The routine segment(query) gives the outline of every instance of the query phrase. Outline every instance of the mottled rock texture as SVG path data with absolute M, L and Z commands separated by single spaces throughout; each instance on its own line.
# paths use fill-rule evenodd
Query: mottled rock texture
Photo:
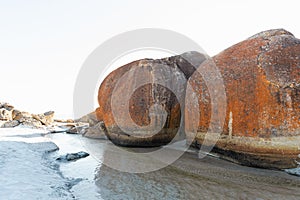
M 16 120 L 11 120 L 13 121 L 9 121 L 5 122 L 2 126 L 0 126 L 2 128 L 12 128 L 17 126 L 21 123 L 20 122 Z
M 46 112 L 42 114 L 32 114 L 32 117 L 37 120 L 41 122 L 42 124 L 47 126 L 51 125 L 54 121 L 54 111 L 50 111 Z
M 0 119 L 1 123 L 3 121 L 0 126 L 0 128 L 11 128 L 20 126 L 32 128 L 46 128 L 52 126 L 53 126 L 54 121 L 53 116 L 54 118 L 54 111 L 49 111 L 42 114 L 33 114 L 15 109 L 13 108 L 15 107 L 7 103 L 1 103 L 0 101 Z
M 295 159 L 299 159 L 300 150 L 299 146 L 300 140 L 300 40 L 296 38 L 290 33 L 282 29 L 263 31 L 227 49 L 215 56 L 213 58 L 223 78 L 227 100 L 227 105 L 217 108 L 226 112 L 226 116 L 223 130 L 214 150 L 224 156 L 240 163 L 253 166 L 276 168 L 282 168 L 297 167 Z M 185 111 L 185 126 L 187 136 L 191 141 L 194 136 L 194 131 L 196 126 L 196 138 L 193 142 L 196 146 L 200 146 L 203 142 L 205 134 L 208 130 L 210 122 L 211 112 L 211 99 L 203 78 L 196 73 L 188 80 L 195 93 L 190 95 L 195 95 L 198 99 L 200 113 L 200 117 L 196 121 L 193 117 L 197 115 L 197 111 L 191 106 L 187 105 Z
M 105 132 L 106 132 L 106 129 L 103 121 L 101 121 L 99 122 L 93 126 L 89 127 L 83 135 L 85 137 L 96 139 L 107 139 Z
M 12 120 L 12 114 L 14 107 L 11 105 L 7 103 L 1 103 L 0 101 L 0 120 L 2 120 L 7 121 Z
M 85 115 L 80 118 L 74 121 L 77 122 L 84 123 L 88 123 L 90 127 L 95 126 L 99 121 L 96 116 L 96 112 L 95 111 L 90 113 L 86 115 Z
M 157 60 L 149 59 L 138 60 L 123 66 L 110 73 L 101 84 L 98 94 L 98 101 L 100 106 L 96 111 L 97 119 L 104 122 L 107 136 L 113 143 L 125 146 L 159 146 L 170 142 L 175 136 L 180 127 L 181 119 L 181 106 L 183 106 L 185 94 L 185 89 L 187 80 L 196 69 L 188 60 L 192 60 L 199 64 L 205 60 L 205 56 L 196 52 L 187 52 L 185 54 Z M 118 122 L 115 118 L 118 117 Z

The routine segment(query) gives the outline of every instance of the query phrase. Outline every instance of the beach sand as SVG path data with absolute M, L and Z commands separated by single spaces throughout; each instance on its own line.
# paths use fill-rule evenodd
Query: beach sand
M 210 156 L 199 160 L 197 150 L 191 149 L 172 164 L 156 171 L 145 173 L 135 173 L 121 172 L 105 165 L 103 161 L 111 155 L 106 147 L 112 144 L 102 140 L 94 140 L 83 138 L 79 135 L 70 135 L 63 133 L 47 134 L 25 129 L 2 129 L 0 133 L 0 196 L 4 199 L 128 199 L 273 199 L 300 199 L 300 177 L 290 175 L 282 171 L 253 168 L 239 165 Z M 82 150 L 89 152 L 91 156 L 73 162 L 61 163 L 54 160 L 61 155 L 80 151 Z M 94 146 L 102 157 L 95 157 L 95 148 L 90 152 L 90 143 Z M 123 157 L 124 161 L 129 163 L 135 160 L 131 157 L 127 159 Z M 55 151 L 57 145 L 61 150 Z

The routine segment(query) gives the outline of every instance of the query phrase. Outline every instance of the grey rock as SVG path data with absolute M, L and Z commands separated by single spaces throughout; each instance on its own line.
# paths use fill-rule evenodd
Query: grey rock
M 24 118 L 26 117 L 22 118 L 18 121 L 22 124 L 20 125 L 22 125 L 26 127 L 33 128 L 42 128 L 42 123 L 39 121 L 33 118 Z
M 84 134 L 88 128 L 89 127 L 87 123 L 83 124 L 85 123 L 80 123 L 66 131 L 66 133 L 73 134 Z
M 81 151 L 80 152 L 74 153 L 69 153 L 65 155 L 63 155 L 57 158 L 56 160 L 63 161 L 75 161 L 79 159 L 84 158 L 88 156 L 89 156 L 89 154 L 85 152 Z
M 9 111 L 12 111 L 14 108 L 15 107 L 7 103 L 1 103 L 0 101 L 0 108 L 3 108 Z
M 83 135 L 84 137 L 96 139 L 107 139 L 107 136 L 105 134 L 105 126 L 103 121 L 99 121 L 101 122 L 98 122 L 95 126 L 89 127 L 85 133 Z
M 5 123 L 0 127 L 2 128 L 12 128 L 17 126 L 21 123 L 17 120 L 12 120 L 14 121 L 9 121 Z
M 96 116 L 96 113 L 94 112 L 92 112 L 74 121 L 84 123 L 88 123 L 90 127 L 95 126 L 99 121 Z
M 8 110 L 5 108 L 0 108 L 0 120 L 6 120 L 7 121 L 12 120 L 12 110 Z
M 42 124 L 47 126 L 51 125 L 54 121 L 54 111 L 50 111 L 46 112 L 42 114 L 32 114 L 32 117 L 37 120 L 41 122 Z

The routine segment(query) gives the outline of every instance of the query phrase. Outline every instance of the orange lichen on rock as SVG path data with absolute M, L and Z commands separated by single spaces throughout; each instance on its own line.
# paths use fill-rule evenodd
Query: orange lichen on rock
M 185 54 L 157 60 L 149 59 L 144 59 L 132 62 L 121 67 L 110 73 L 101 84 L 98 94 L 98 101 L 100 106 L 96 111 L 98 120 L 103 120 L 105 124 L 107 137 L 115 144 L 126 146 L 159 146 L 169 143 L 176 135 L 179 130 L 181 122 L 182 106 L 184 103 L 186 83 L 188 79 L 196 68 L 184 59 L 187 58 L 195 59 L 199 64 L 206 58 L 202 54 L 195 52 L 187 52 Z
M 216 151 L 227 157 L 244 164 L 262 167 L 286 168 L 297 166 L 296 160 L 299 159 L 298 154 L 300 154 L 300 40 L 296 38 L 290 33 L 282 29 L 271 30 L 260 33 L 227 49 L 212 58 L 221 73 L 223 79 L 227 100 L 227 106 L 218 108 L 219 110 L 226 109 L 226 116 L 221 137 L 218 141 L 214 149 Z M 193 95 L 197 95 L 200 111 L 200 118 L 195 122 L 191 122 L 192 117 L 197 115 L 196 111 L 187 106 L 185 110 L 185 114 L 186 118 L 185 122 L 187 138 L 191 141 L 197 129 L 196 138 L 193 142 L 196 146 L 202 144 L 210 122 L 211 110 L 211 101 L 209 93 L 202 78 L 198 74 L 194 74 L 189 80 L 189 82 L 194 91 Z M 262 156 L 264 161 L 258 162 Z M 283 158 L 289 158 L 289 163 Z

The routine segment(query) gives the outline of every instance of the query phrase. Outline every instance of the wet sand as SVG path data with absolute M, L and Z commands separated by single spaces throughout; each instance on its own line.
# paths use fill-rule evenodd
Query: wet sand
M 117 171 L 103 165 L 98 169 L 96 176 L 96 184 L 99 188 L 99 192 L 104 199 L 169 199 L 300 199 L 300 178 L 280 171 L 252 168 L 238 165 L 230 162 L 211 157 L 206 157 L 200 160 L 195 153 L 185 153 L 181 158 L 171 165 L 158 171 L 138 174 L 133 174 Z
M 71 175 L 80 173 L 84 181 L 84 174 L 90 174 L 91 170 L 95 170 L 94 178 L 90 177 L 88 182 L 81 182 L 72 189 L 76 193 L 90 198 L 88 199 L 271 199 L 300 199 L 300 177 L 290 175 L 283 171 L 262 169 L 243 166 L 213 157 L 207 156 L 202 159 L 198 158 L 197 151 L 193 150 L 185 153 L 171 165 L 156 171 L 144 173 L 135 173 L 121 172 L 104 165 L 106 159 L 112 159 L 112 151 L 107 147 L 111 145 L 107 141 L 86 139 L 75 135 L 58 134 L 52 137 L 56 141 L 63 142 L 57 145 L 67 147 L 72 150 L 74 145 L 79 146 L 78 141 L 83 144 L 88 151 L 98 157 L 98 162 L 90 158 L 86 158 L 64 167 L 63 173 Z M 121 154 L 120 159 L 126 164 L 137 162 L 134 157 L 127 157 Z M 99 151 L 99 155 L 94 154 Z M 92 183 L 91 178 L 95 180 Z M 65 142 L 61 140 L 63 137 Z

